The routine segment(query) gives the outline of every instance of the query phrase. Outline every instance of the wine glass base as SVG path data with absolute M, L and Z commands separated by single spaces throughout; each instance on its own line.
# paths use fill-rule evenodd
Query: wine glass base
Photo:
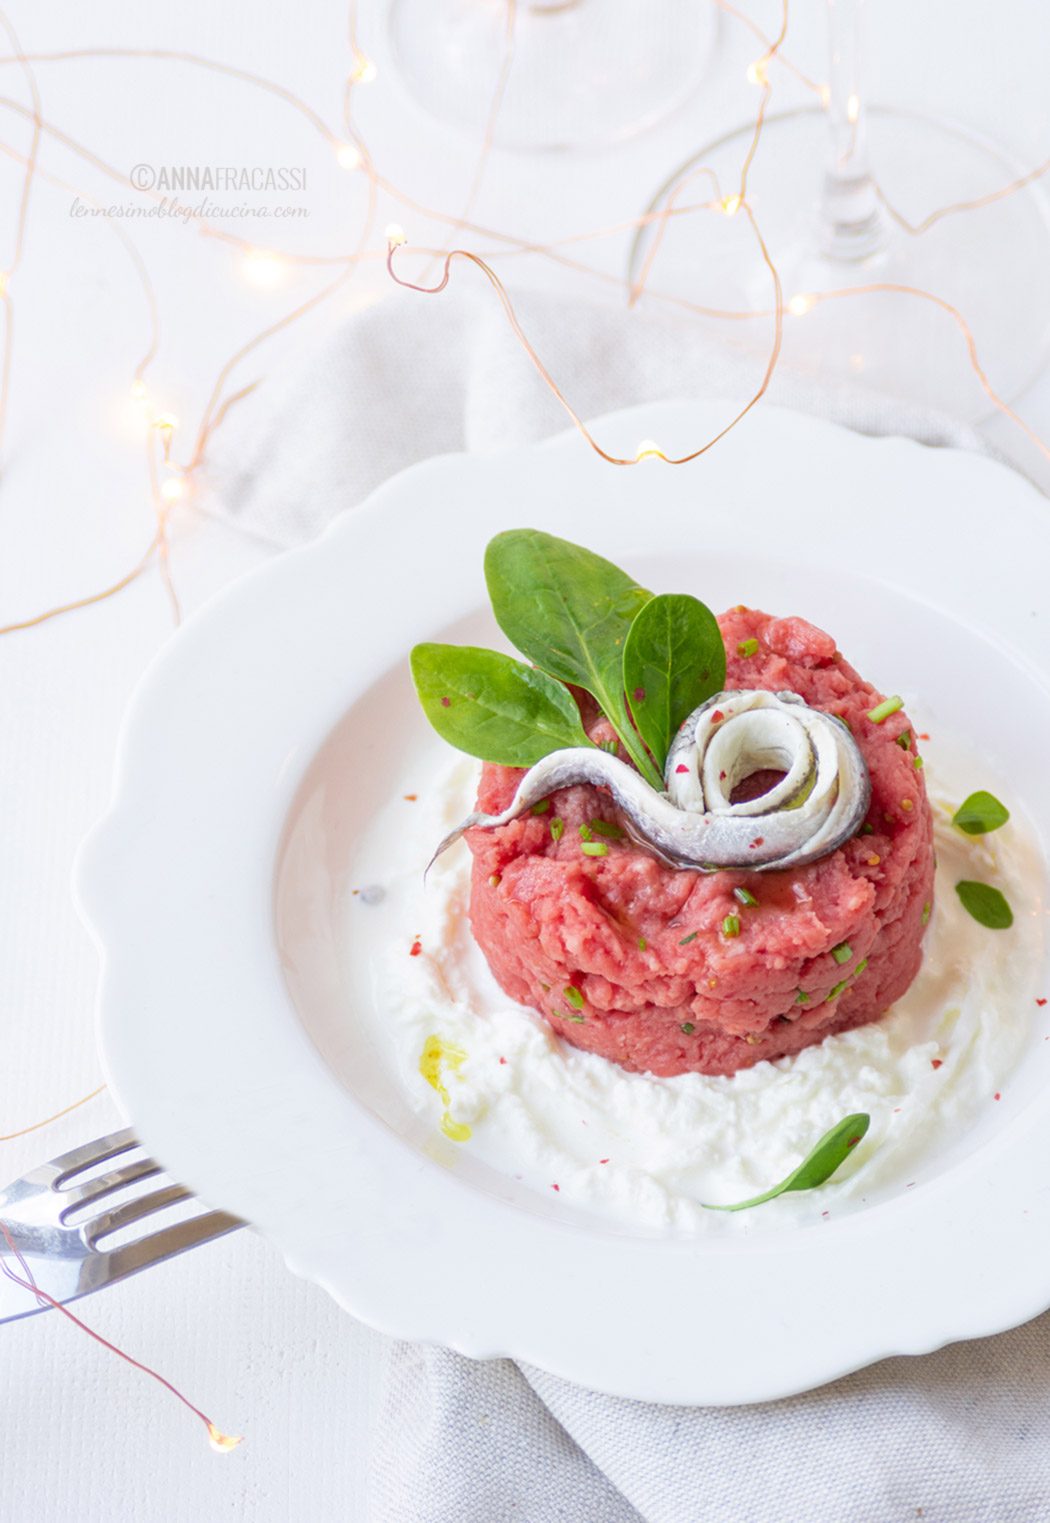
M 816 108 L 767 118 L 748 183 L 748 202 L 782 282 L 785 304 L 782 365 L 817 379 L 846 378 L 870 389 L 977 421 L 995 410 L 969 359 L 964 328 L 949 310 L 917 292 L 927 292 L 956 311 L 972 333 L 979 361 L 998 397 L 1010 401 L 1023 391 L 1050 359 L 1050 206 L 1038 181 L 979 208 L 943 217 L 921 232 L 909 233 L 885 212 L 885 247 L 864 259 L 829 258 L 820 252 L 818 209 L 828 146 L 827 117 Z M 659 223 L 641 228 L 629 261 L 632 287 L 649 264 L 641 299 L 766 315 L 732 319 L 696 318 L 744 353 L 768 354 L 773 283 L 746 218 L 701 212 L 667 220 L 654 257 L 652 251 Z M 867 127 L 873 173 L 889 204 L 914 227 L 940 207 L 989 195 L 1025 173 L 1005 152 L 954 123 L 902 110 L 870 107 Z M 723 195 L 734 194 L 754 125 L 725 136 L 693 156 L 659 191 L 649 210 L 660 210 L 683 178 L 703 164 L 716 171 Z M 680 205 L 708 199 L 711 186 L 700 177 L 683 193 Z M 907 290 L 862 291 L 869 286 L 898 286 Z
M 677 109 L 697 87 L 706 68 L 714 41 L 716 9 L 690 0 L 661 0 L 659 25 L 653 25 L 649 0 L 517 0 L 512 48 L 499 110 L 492 125 L 492 141 L 500 147 L 527 150 L 603 147 L 644 130 Z M 433 115 L 480 138 L 489 126 L 495 92 L 508 57 L 507 0 L 392 0 L 388 29 L 396 67 L 413 100 Z

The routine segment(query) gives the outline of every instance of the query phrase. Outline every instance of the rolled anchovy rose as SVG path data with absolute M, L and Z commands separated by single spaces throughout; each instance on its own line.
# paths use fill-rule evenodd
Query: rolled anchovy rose
M 667 756 L 664 793 L 656 791 L 629 765 L 597 747 L 574 747 L 554 751 L 527 770 L 508 808 L 496 816 L 474 812 L 438 846 L 435 859 L 470 828 L 490 829 L 505 825 L 557 790 L 584 783 L 607 789 L 626 819 L 632 836 L 672 866 L 706 872 L 729 868 L 764 870 L 801 866 L 834 852 L 860 828 L 869 806 L 871 787 L 866 762 L 844 722 L 807 704 L 796 693 L 759 691 L 720 692 L 695 709 L 680 728 Z M 768 793 L 733 804 L 731 796 L 740 783 L 760 770 L 783 774 Z

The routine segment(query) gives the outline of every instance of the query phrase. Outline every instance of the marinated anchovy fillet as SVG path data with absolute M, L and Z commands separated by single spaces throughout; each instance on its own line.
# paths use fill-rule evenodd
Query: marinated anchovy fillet
M 509 807 L 497 816 L 474 812 L 438 846 L 435 859 L 470 828 L 490 829 L 506 825 L 555 791 L 582 783 L 605 788 L 624 816 L 632 836 L 672 866 L 704 871 L 734 868 L 765 870 L 805 865 L 833 852 L 858 831 L 869 806 L 871 788 L 867 765 L 848 728 L 838 718 L 808 706 L 797 693 L 744 690 L 718 693 L 691 713 L 671 745 L 665 768 L 665 792 L 657 792 L 629 765 L 595 746 L 557 749 L 527 770 Z M 736 787 L 760 770 L 783 774 L 772 788 L 760 796 L 733 804 Z

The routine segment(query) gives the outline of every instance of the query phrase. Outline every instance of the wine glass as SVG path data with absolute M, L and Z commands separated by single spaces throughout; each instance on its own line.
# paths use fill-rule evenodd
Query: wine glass
M 601 147 L 640 132 L 675 109 L 694 91 L 706 67 L 715 33 L 715 7 L 692 0 L 659 0 L 659 18 L 653 16 L 653 0 L 393 0 L 388 16 L 394 61 L 415 101 L 436 116 L 480 137 L 490 129 L 498 146 L 528 150 Z M 492 111 L 495 92 L 500 94 L 498 113 Z
M 859 80 L 860 0 L 829 0 L 830 67 L 827 85 L 811 83 L 815 105 L 767 117 L 746 176 L 746 199 L 782 283 L 785 304 L 782 363 L 815 378 L 846 377 L 879 391 L 977 421 L 995 406 L 968 360 L 968 332 L 989 386 L 1003 400 L 1016 396 L 1040 372 L 1050 351 L 1050 210 L 1038 176 L 1001 194 L 1024 173 L 1005 151 L 962 126 L 921 112 L 865 106 Z M 628 272 L 634 299 L 733 312 L 733 319 L 709 319 L 739 351 L 769 354 L 772 281 L 748 215 L 739 215 L 740 177 L 754 138 L 754 121 L 699 150 L 662 185 L 647 211 L 658 212 L 677 202 L 709 201 L 714 211 L 648 222 L 636 234 Z M 777 64 L 761 60 L 748 73 L 760 85 Z

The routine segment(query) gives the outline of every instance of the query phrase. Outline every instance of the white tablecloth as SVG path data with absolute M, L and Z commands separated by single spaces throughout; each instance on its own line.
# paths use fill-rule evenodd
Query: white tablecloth
M 226 1517 L 281 1523 L 288 1517 L 367 1518 L 363 1488 L 374 1380 L 374 1343 L 312 1288 L 292 1279 L 263 1242 L 241 1233 L 83 1305 L 97 1328 L 177 1381 L 225 1427 L 248 1435 L 230 1459 L 212 1455 L 192 1419 L 148 1382 L 51 1315 L 1 1329 L 2 1488 L 8 1515 L 56 1523 L 162 1523 Z M 139 672 L 172 627 L 162 583 L 150 573 L 108 603 L 0 642 L 5 721 L 0 766 L 4 850 L 0 859 L 0 1134 L 57 1109 L 98 1083 L 91 1017 L 96 958 L 69 902 L 68 873 L 77 842 L 105 805 L 118 721 Z M 11 411 L 0 491 L 0 620 L 14 619 L 106 585 L 136 561 L 152 531 L 139 431 L 127 416 L 128 383 L 148 340 L 141 287 L 111 228 L 69 217 L 70 193 L 41 183 L 35 190 L 23 264 L 11 286 L 17 310 Z M 287 247 L 346 249 L 358 224 L 360 195 L 300 117 L 276 100 L 172 63 L 114 61 L 40 64 L 44 116 L 126 170 L 142 162 L 309 164 L 308 221 L 281 230 Z M 990 8 L 935 0 L 921 10 L 890 0 L 871 21 L 873 87 L 882 98 L 944 109 L 1005 138 L 1028 163 L 1044 158 L 1046 20 L 1036 7 Z M 324 0 L 304 20 L 285 5 L 193 1 L 165 10 L 112 0 L 91 8 L 16 0 L 9 13 L 27 49 L 103 46 L 189 48 L 288 81 L 336 121 L 345 66 L 343 5 Z M 742 75 L 754 44 L 727 23 L 708 87 L 683 113 L 606 159 L 498 157 L 476 214 L 536 238 L 602 224 L 643 208 L 663 174 L 717 127 L 742 119 L 754 102 Z M 264 292 L 242 281 L 230 249 L 170 224 L 135 231 L 155 281 L 163 319 L 161 355 L 150 373 L 152 390 L 191 429 L 218 368 L 243 339 L 316 287 L 317 272 Z M 456 207 L 472 174 L 472 148 L 418 114 L 382 74 L 359 108 L 372 151 L 394 177 L 431 201 Z M 177 519 L 172 558 L 179 594 L 188 609 L 271 551 L 251 536 L 190 510 Z M 276 373 L 346 313 L 386 290 L 380 264 L 373 260 L 340 298 L 242 368 L 244 382 Z M 118 1120 L 105 1096 L 44 1132 L 0 1146 L 8 1176 Z M 51 172 L 111 200 L 113 184 L 52 141 L 44 160 Z M 820 7 L 807 4 L 792 18 L 794 57 L 821 73 Z M 986 435 L 1047 485 L 1050 473 L 1000 420 Z M 1050 433 L 1050 383 L 1044 378 L 1020 404 L 1036 425 Z M 384 64 L 378 0 L 362 5 L 361 40 Z M 15 206 L 19 166 L 0 161 L 0 205 Z M 25 151 L 25 121 L 6 111 L 0 139 Z M 594 261 L 622 271 L 623 245 L 594 248 Z M 773 0 L 755 0 L 755 16 L 772 28 Z M 534 267 L 525 278 L 560 285 L 565 278 Z M 14 98 L 22 87 L 9 67 L 3 90 Z M 409 215 L 384 206 L 378 224 Z M 265 416 L 263 392 L 243 404 Z

